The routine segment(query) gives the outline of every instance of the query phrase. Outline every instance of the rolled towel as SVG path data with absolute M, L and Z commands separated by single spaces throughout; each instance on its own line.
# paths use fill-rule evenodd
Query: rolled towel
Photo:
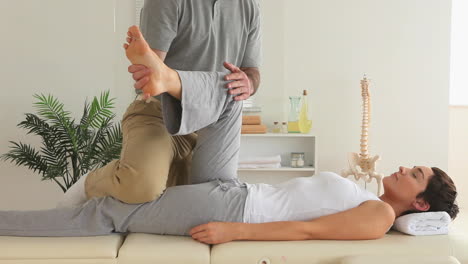
M 392 228 L 406 234 L 413 235 L 433 235 L 448 234 L 448 227 L 451 221 L 451 219 L 448 213 L 443 211 L 437 212 L 431 212 L 413 213 L 401 216 L 397 218 Z
M 242 124 L 245 125 L 260 125 L 261 123 L 261 117 L 257 115 L 245 115 L 247 116 L 242 116 Z
M 242 164 L 251 164 L 255 165 L 262 164 L 280 164 L 281 162 L 281 156 L 279 155 L 276 155 L 272 156 L 268 156 L 250 157 L 244 158 L 239 160 L 239 165 Z
M 266 168 L 280 168 L 281 166 L 281 164 L 279 163 L 273 163 L 269 164 L 239 164 L 238 167 L 240 169 L 249 169 Z

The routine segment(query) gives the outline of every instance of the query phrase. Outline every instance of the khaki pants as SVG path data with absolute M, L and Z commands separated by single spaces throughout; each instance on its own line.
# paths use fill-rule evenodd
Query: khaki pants
M 163 121 L 160 101 L 147 103 L 137 100 L 128 107 L 122 121 L 122 127 L 123 139 L 121 155 L 119 160 L 115 160 L 103 167 L 90 172 L 87 177 L 85 183 L 86 194 L 88 198 L 107 196 L 111 196 L 126 203 L 143 203 L 157 199 L 167 187 L 186 184 L 190 184 L 190 170 L 192 155 L 192 151 L 195 146 L 197 137 L 194 133 L 182 136 L 172 136 L 168 133 Z

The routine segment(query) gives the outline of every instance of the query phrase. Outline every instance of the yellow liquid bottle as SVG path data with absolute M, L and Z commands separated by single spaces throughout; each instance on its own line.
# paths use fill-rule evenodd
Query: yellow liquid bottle
M 300 133 L 299 124 L 299 122 L 297 121 L 289 121 L 288 124 L 288 133 Z
M 287 127 L 288 133 L 300 133 L 298 122 L 299 120 L 299 105 L 301 98 L 300 96 L 291 96 L 289 97 L 290 101 L 290 111 L 289 113 Z
M 302 104 L 301 109 L 299 114 L 298 127 L 300 132 L 303 133 L 309 133 L 311 129 L 312 125 L 312 121 L 308 119 L 308 109 L 307 94 L 307 90 L 304 90 L 303 93 L 302 100 Z

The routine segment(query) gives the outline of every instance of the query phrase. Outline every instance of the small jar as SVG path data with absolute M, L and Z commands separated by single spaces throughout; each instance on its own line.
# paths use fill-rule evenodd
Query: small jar
M 282 122 L 281 131 L 281 133 L 285 134 L 289 133 L 288 132 L 287 122 Z
M 272 129 L 272 133 L 281 133 L 281 127 L 279 123 L 280 122 L 275 121 Z
M 304 152 L 292 152 L 291 155 L 291 167 L 296 168 L 300 168 L 304 167 L 305 161 L 304 156 Z

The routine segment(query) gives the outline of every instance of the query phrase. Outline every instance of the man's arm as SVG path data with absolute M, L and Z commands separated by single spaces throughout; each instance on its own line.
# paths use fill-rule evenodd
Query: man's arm
M 137 92 L 141 89 L 148 83 L 150 79 L 151 69 L 143 65 L 130 65 L 128 68 L 129 73 L 132 73 L 132 76 L 135 81 L 134 88 L 137 89 Z M 167 54 L 168 53 L 157 49 L 151 49 L 156 53 L 154 54 L 158 55 L 161 60 L 164 61 Z
M 252 85 L 253 91 L 254 92 L 250 94 L 250 96 L 254 95 L 257 91 L 260 83 L 260 73 L 258 68 L 254 67 L 248 67 L 244 68 L 240 68 L 241 71 L 245 72 L 249 79 Z
M 260 75 L 259 71 L 257 67 L 248 67 L 240 68 L 228 62 L 224 62 L 223 64 L 225 68 L 231 71 L 231 73 L 225 76 L 225 80 L 232 81 L 225 85 L 229 90 L 229 94 L 236 94 L 233 100 L 246 100 L 257 91 L 260 81 Z
M 359 206 L 349 210 L 326 216 L 321 217 L 310 221 L 286 221 L 255 224 L 241 223 L 233 223 L 213 222 L 195 227 L 190 231 L 190 235 L 195 239 L 201 242 L 209 244 L 216 244 L 223 243 L 235 240 L 265 240 L 269 241 L 280 240 L 323 240 L 327 239 L 332 240 L 351 240 L 374 239 L 380 238 L 387 232 L 394 222 L 395 216 L 394 212 L 391 206 L 383 202 L 377 201 L 366 201 Z
M 258 1 L 251 1 L 252 12 L 248 12 L 250 22 L 248 30 L 247 41 L 245 48 L 242 55 L 243 57 L 239 65 L 240 69 L 239 70 L 241 74 L 237 74 L 237 76 L 229 79 L 232 80 L 237 80 L 237 82 L 233 82 L 233 87 L 229 88 L 236 88 L 230 94 L 237 94 L 234 100 L 245 100 L 256 93 L 259 87 L 260 81 L 260 73 L 258 68 L 261 64 L 261 48 L 262 44 L 261 31 L 260 6 Z M 225 67 L 235 73 L 233 65 L 225 65 Z

